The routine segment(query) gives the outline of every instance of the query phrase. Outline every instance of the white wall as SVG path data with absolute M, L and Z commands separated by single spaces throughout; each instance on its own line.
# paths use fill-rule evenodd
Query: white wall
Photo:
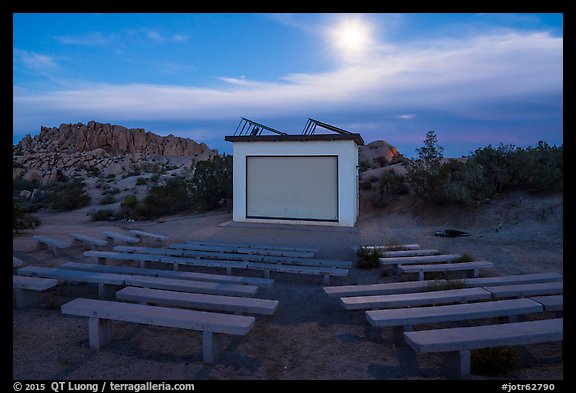
M 238 142 L 233 142 L 233 221 L 238 222 L 261 222 L 321 225 L 354 226 L 358 215 L 359 208 L 358 203 L 358 147 L 353 140 L 337 140 L 333 141 L 316 141 Z M 339 222 L 280 220 L 246 219 L 246 156 L 266 156 L 338 155 L 338 174 Z

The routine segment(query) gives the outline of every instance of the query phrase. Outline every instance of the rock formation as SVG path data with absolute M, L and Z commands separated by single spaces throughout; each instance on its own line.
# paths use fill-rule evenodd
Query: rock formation
M 165 137 L 140 129 L 130 129 L 117 125 L 105 124 L 91 121 L 86 124 L 61 124 L 58 128 L 41 127 L 40 134 L 33 137 L 28 135 L 13 147 L 13 179 L 20 177 L 29 181 L 39 180 L 41 186 L 56 182 L 61 175 L 69 176 L 83 170 L 96 170 L 105 175 L 126 173 L 143 167 L 174 166 L 189 169 L 198 161 L 206 160 L 219 153 L 203 143 L 198 143 L 191 139 L 169 135 Z

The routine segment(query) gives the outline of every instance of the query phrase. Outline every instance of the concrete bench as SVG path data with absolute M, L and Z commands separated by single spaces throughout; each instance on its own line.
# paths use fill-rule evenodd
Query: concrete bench
M 33 307 L 39 304 L 40 293 L 54 287 L 58 284 L 58 281 L 54 279 L 43 278 L 39 277 L 31 277 L 14 275 L 13 278 L 13 287 L 16 293 L 16 308 L 22 308 Z
M 539 303 L 544 307 L 544 311 L 548 311 L 559 312 L 563 311 L 563 295 L 549 295 L 547 296 L 537 296 L 528 298 Z
M 264 278 L 270 278 L 270 271 L 286 273 L 305 274 L 324 275 L 324 284 L 329 284 L 331 276 L 337 276 L 344 277 L 348 275 L 348 269 L 343 269 L 324 267 L 298 266 L 294 265 L 269 264 L 259 263 L 248 263 L 248 269 L 264 271 Z
M 258 286 L 249 285 L 227 284 L 214 282 L 186 280 L 170 278 L 146 276 L 128 275 L 123 275 L 124 279 L 124 285 L 149 288 L 186 292 L 192 292 L 208 294 L 249 297 L 254 297 L 258 289 Z
M 384 295 L 344 297 L 340 298 L 340 302 L 343 307 L 348 310 L 387 308 L 392 308 L 457 303 L 464 303 L 470 301 L 486 300 L 491 298 L 491 293 L 482 288 L 466 288 L 462 289 L 457 289 L 437 291 Z
M 14 256 L 13 257 L 13 268 L 18 268 L 23 266 L 23 261 L 20 259 Z
M 70 245 L 54 238 L 42 235 L 36 235 L 32 237 L 37 240 L 39 249 L 46 248 L 52 252 L 54 256 L 58 256 L 59 253 L 58 250 L 68 248 Z
M 124 275 L 92 272 L 77 271 L 55 268 L 51 268 L 31 266 L 27 266 L 18 270 L 18 276 L 24 276 L 50 278 L 65 282 L 71 281 L 76 282 L 92 283 L 98 285 L 98 294 L 99 298 L 113 298 L 115 293 L 116 287 L 124 285 Z
M 389 251 L 412 250 L 417 250 L 421 248 L 421 246 L 417 244 L 400 244 L 398 245 L 387 245 L 389 246 L 381 245 L 370 245 L 358 246 L 352 247 L 352 251 L 357 252 L 361 248 L 372 250 L 370 249 L 376 249 L 382 252 Z
M 174 291 L 132 287 L 127 287 L 120 290 L 116 293 L 116 298 L 122 300 L 138 302 L 142 304 L 164 305 L 205 310 L 210 311 L 223 311 L 239 313 L 247 313 L 267 315 L 271 315 L 275 313 L 278 307 L 279 302 L 276 300 L 242 297 L 180 292 Z
M 556 281 L 554 282 L 540 283 L 494 286 L 485 287 L 485 289 L 492 293 L 492 298 L 515 298 L 544 295 L 555 295 L 563 293 L 563 281 Z
M 393 266 L 413 264 L 430 264 L 444 262 L 451 262 L 460 258 L 461 258 L 461 254 L 441 254 L 439 255 L 410 256 L 400 257 L 393 257 L 379 258 L 380 265 L 385 266 Z
M 493 268 L 493 263 L 488 261 L 475 261 L 471 262 L 450 263 L 436 264 L 412 265 L 401 265 L 398 266 L 398 273 L 417 273 L 419 282 L 424 280 L 424 273 L 429 272 L 467 271 L 471 271 L 473 277 L 478 277 L 480 269 L 486 269 Z
M 413 325 L 460 321 L 504 317 L 509 317 L 512 322 L 516 316 L 525 314 L 542 312 L 544 308 L 541 303 L 528 299 L 514 299 L 508 300 L 480 302 L 429 307 L 421 307 L 394 309 L 378 310 L 365 311 L 366 318 L 372 326 L 379 327 L 403 327 L 403 331 L 411 331 Z
M 92 249 L 97 249 L 101 247 L 104 247 L 108 245 L 108 241 L 101 239 L 95 238 L 84 234 L 76 233 L 71 233 L 70 236 L 74 241 L 74 242 L 79 243 L 83 246 L 88 245 Z
M 528 345 L 538 343 L 558 341 L 563 341 L 563 318 L 530 321 L 468 327 L 439 329 L 405 332 L 404 337 L 409 346 L 419 353 L 431 353 L 440 352 L 445 353 L 444 366 L 450 376 L 460 378 L 470 374 L 470 351 L 476 349 L 509 346 Z
M 113 321 L 120 321 L 193 330 L 203 332 L 202 349 L 204 362 L 212 364 L 216 362 L 222 350 L 222 343 L 219 334 L 236 335 L 245 335 L 253 328 L 255 321 L 254 317 L 190 310 L 152 306 L 112 301 L 105 301 L 79 298 L 61 306 L 61 310 L 63 314 L 88 317 L 89 335 L 89 344 L 91 348 L 99 349 L 114 340 L 114 330 Z
M 288 246 L 272 244 L 246 243 L 236 243 L 212 241 L 195 240 L 185 241 L 185 244 L 195 245 L 218 246 L 230 247 L 251 248 L 259 249 L 278 250 L 315 253 L 319 251 L 319 247 L 306 247 Z
M 172 248 L 176 248 L 186 250 L 199 251 L 218 252 L 233 253 L 257 255 L 274 256 L 299 257 L 302 258 L 312 258 L 316 253 L 309 251 L 282 250 L 265 248 L 245 247 L 230 245 L 210 245 L 190 243 L 173 243 L 169 245 Z
M 419 249 L 415 250 L 392 251 L 382 251 L 381 256 L 385 258 L 394 257 L 402 257 L 423 256 L 427 256 L 439 254 L 439 250 L 435 249 Z
M 225 268 L 228 275 L 232 274 L 232 268 L 247 268 L 248 262 L 205 259 L 191 258 L 186 258 L 161 254 L 138 253 L 128 252 L 106 251 L 85 251 L 83 255 L 96 258 L 97 263 L 102 264 L 108 259 L 139 261 L 141 268 L 145 268 L 147 262 L 151 262 L 168 263 L 172 265 L 174 270 L 178 270 L 181 265 L 209 267 Z
M 160 262 L 162 258 L 162 255 L 144 254 L 131 253 L 127 253 L 112 251 L 101 251 L 91 250 L 83 253 L 83 255 L 89 257 L 93 257 L 98 264 L 105 264 L 108 259 L 119 260 L 139 261 L 142 267 L 145 267 L 145 262 Z
M 137 243 L 141 240 L 137 237 L 131 236 L 121 233 L 113 231 L 103 231 L 102 233 L 105 238 L 107 238 L 112 239 L 114 243 L 118 242 L 133 243 Z
M 255 285 L 263 287 L 270 287 L 274 285 L 274 280 L 265 278 L 221 275 L 202 273 L 183 271 L 179 271 L 160 269 L 151 269 L 126 266 L 108 265 L 89 263 L 66 262 L 58 267 L 60 268 L 107 273 L 140 275 L 170 278 L 217 282 L 232 284 L 249 285 Z
M 251 297 L 255 296 L 258 287 L 251 285 L 226 284 L 222 283 L 147 276 L 93 272 L 56 268 L 49 268 L 29 266 L 18 270 L 18 275 L 52 278 L 64 281 L 72 281 L 98 284 L 99 288 L 99 297 L 108 299 L 114 297 L 117 287 L 130 285 L 140 287 L 173 290 L 185 292 L 194 292 L 210 294 Z
M 132 229 L 127 232 L 141 239 L 149 239 L 153 240 L 156 244 L 163 244 L 168 238 L 168 236 L 152 233 L 140 230 L 134 229 Z
M 413 281 L 389 283 L 366 284 L 339 286 L 324 287 L 324 292 L 331 297 L 361 296 L 370 295 L 379 295 L 428 291 L 432 285 L 441 285 L 448 282 L 445 280 L 425 280 L 421 281 Z M 563 275 L 556 273 L 535 273 L 533 274 L 526 274 L 476 278 L 469 278 L 462 280 L 467 287 L 481 287 L 514 284 L 562 281 Z
M 169 248 L 156 248 L 132 246 L 115 246 L 114 251 L 124 252 L 147 253 L 161 255 L 184 257 L 209 259 L 231 261 L 275 263 L 309 266 L 322 266 L 347 269 L 352 266 L 352 262 L 346 261 L 310 258 L 283 256 L 278 255 L 272 256 L 261 254 L 246 254 L 231 252 L 222 252 L 214 250 L 210 251 L 200 251 L 177 247 L 172 248 L 175 244 L 171 244 Z

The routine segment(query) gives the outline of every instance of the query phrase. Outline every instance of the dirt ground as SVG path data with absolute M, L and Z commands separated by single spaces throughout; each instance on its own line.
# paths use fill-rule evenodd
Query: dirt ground
M 120 322 L 116 323 L 116 340 L 101 350 L 89 349 L 87 319 L 62 315 L 59 306 L 77 297 L 97 297 L 96 286 L 87 284 L 67 284 L 45 295 L 41 308 L 13 309 L 12 377 L 16 380 L 382 380 L 445 380 L 439 354 L 417 354 L 394 335 L 392 329 L 371 327 L 362 311 L 345 311 L 336 300 L 324 294 L 322 276 L 273 273 L 274 287 L 259 289 L 258 297 L 279 300 L 280 306 L 276 314 L 269 316 L 257 316 L 254 328 L 245 336 L 231 338 L 220 361 L 212 366 L 201 363 L 201 333 L 192 331 Z M 534 197 L 515 193 L 475 211 L 448 209 L 433 210 L 420 208 L 409 200 L 401 201 L 381 210 L 362 207 L 360 218 L 355 228 L 250 224 L 233 224 L 229 213 L 219 212 L 201 215 L 167 217 L 161 222 L 91 222 L 87 213 L 90 208 L 64 213 L 38 213 L 43 224 L 34 230 L 13 236 L 13 254 L 31 266 L 57 266 L 66 261 L 88 261 L 80 247 L 68 248 L 58 257 L 36 247 L 33 235 L 44 234 L 70 243 L 69 233 L 79 232 L 99 237 L 104 229 L 124 230 L 136 228 L 166 235 L 174 242 L 198 239 L 320 247 L 319 258 L 356 260 L 351 246 L 374 244 L 412 243 L 450 253 L 468 254 L 476 260 L 489 260 L 495 264 L 494 270 L 482 272 L 484 276 L 545 272 L 563 272 L 563 196 Z M 562 343 L 547 343 L 518 347 L 522 365 L 502 376 L 471 375 L 468 380 L 563 380 Z M 331 285 L 345 285 L 361 283 L 392 282 L 397 279 L 384 274 L 383 269 L 363 270 L 353 267 L 348 277 L 332 279 Z M 435 236 L 435 231 L 453 227 L 470 232 L 471 237 L 445 238 Z M 261 277 L 262 272 L 242 271 L 241 275 Z M 219 269 L 194 270 L 224 274 Z M 540 315 L 532 318 L 551 317 Z

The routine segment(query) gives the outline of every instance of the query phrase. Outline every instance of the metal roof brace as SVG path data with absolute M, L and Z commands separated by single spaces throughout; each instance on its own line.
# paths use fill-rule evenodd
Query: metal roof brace
M 270 127 L 264 125 L 242 117 L 240 122 L 233 136 L 259 136 L 263 130 L 267 130 L 279 135 L 287 135 L 289 134 L 274 129 Z
M 335 132 L 339 134 L 347 134 L 349 135 L 353 133 L 337 127 L 319 121 L 314 119 L 309 118 L 303 130 L 302 135 L 312 135 L 315 133 L 316 125 L 321 127 Z

